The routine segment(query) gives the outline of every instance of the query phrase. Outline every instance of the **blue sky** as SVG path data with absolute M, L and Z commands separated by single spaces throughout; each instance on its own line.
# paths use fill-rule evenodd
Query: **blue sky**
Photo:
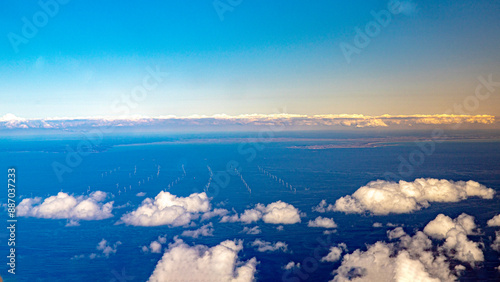
M 500 81 L 500 1 L 402 1 L 402 13 L 393 14 L 390 22 L 357 54 L 352 55 L 349 63 L 338 45 L 344 42 L 352 45 L 358 28 L 364 29 L 375 17 L 370 13 L 388 9 L 388 1 L 243 1 L 219 17 L 212 1 L 73 1 L 58 5 L 58 9 L 32 37 L 17 45 L 18 53 L 11 43 L 12 34 L 23 36 L 23 16 L 30 22 L 44 10 L 35 2 L 8 1 L 0 3 L 1 36 L 0 45 L 0 90 L 3 100 L 0 106 L 0 116 L 7 113 L 29 118 L 115 115 L 110 105 L 126 96 L 148 76 L 147 67 L 169 73 L 130 113 L 152 116 L 164 115 L 273 113 L 285 108 L 288 113 L 313 114 L 436 114 L 443 113 L 473 94 L 478 82 L 477 77 L 491 74 Z M 492 95 L 487 102 L 481 104 L 473 114 L 500 114 L 500 95 Z

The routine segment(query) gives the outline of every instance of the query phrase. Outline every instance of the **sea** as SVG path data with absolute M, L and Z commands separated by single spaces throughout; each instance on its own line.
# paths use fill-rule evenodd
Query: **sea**
M 468 238 L 482 244 L 485 261 L 474 267 L 467 265 L 459 281 L 500 281 L 500 272 L 496 269 L 500 264 L 499 254 L 489 247 L 495 237 L 495 228 L 487 227 L 486 221 L 500 212 L 500 134 L 496 132 L 453 131 L 447 133 L 446 138 L 434 139 L 432 131 L 360 131 L 327 132 L 305 131 L 271 133 L 267 132 L 207 133 L 124 132 L 96 135 L 73 132 L 54 132 L 31 134 L 4 133 L 0 139 L 0 176 L 3 182 L 0 198 L 3 208 L 0 249 L 2 264 L 0 275 L 7 281 L 147 281 L 161 257 L 161 253 L 143 252 L 141 247 L 165 235 L 169 244 L 187 228 L 182 226 L 137 227 L 120 223 L 121 216 L 136 209 L 146 197 L 154 198 L 161 190 L 182 197 L 205 191 L 211 199 L 212 206 L 240 213 L 256 205 L 282 201 L 292 205 L 302 212 L 301 223 L 280 225 L 259 222 L 248 225 L 240 223 L 223 223 L 216 217 L 204 223 L 213 222 L 213 236 L 181 237 L 188 245 L 214 246 L 225 240 L 242 239 L 244 248 L 239 253 L 239 261 L 245 261 L 254 257 L 259 261 L 255 278 L 259 281 L 328 281 L 334 278 L 333 272 L 342 262 L 321 262 L 313 257 L 327 255 L 329 246 L 345 243 L 349 251 L 362 250 L 378 241 L 387 241 L 387 231 L 399 226 L 412 235 L 441 213 L 454 218 L 464 212 L 473 216 L 481 232 Z M 335 212 L 319 213 L 312 209 L 324 199 L 330 203 L 343 196 L 351 194 L 371 181 L 380 179 L 413 181 L 418 178 L 433 178 L 457 181 L 474 180 L 498 192 L 493 199 L 470 198 L 456 203 L 432 203 L 429 207 L 407 214 L 372 215 Z M 78 226 L 67 226 L 69 220 L 17 217 L 15 236 L 16 244 L 16 275 L 8 273 L 9 238 L 7 206 L 7 180 L 9 168 L 16 168 L 16 200 L 37 197 L 46 198 L 62 191 L 76 196 L 85 195 L 98 190 L 106 192 L 114 202 L 113 217 L 104 220 L 80 221 Z M 249 244 L 257 238 L 271 242 L 282 241 L 288 245 L 287 251 L 259 252 Z M 307 222 L 318 216 L 332 217 L 338 226 L 332 234 L 323 234 L 324 229 L 307 227 Z M 90 259 L 88 255 L 96 252 L 96 245 L 102 240 L 121 243 L 113 255 Z M 285 265 L 291 261 L 302 263 L 301 275 L 286 276 Z M 240 232 L 244 228 L 258 225 L 263 233 L 252 235 Z M 431 150 L 423 152 L 421 145 L 424 140 Z M 210 188 L 206 188 L 211 172 L 214 177 Z M 383 227 L 373 227 L 377 221 Z M 415 153 L 422 157 L 416 161 Z M 198 223 L 190 229 L 202 226 Z M 137 196 L 141 191 L 146 196 Z

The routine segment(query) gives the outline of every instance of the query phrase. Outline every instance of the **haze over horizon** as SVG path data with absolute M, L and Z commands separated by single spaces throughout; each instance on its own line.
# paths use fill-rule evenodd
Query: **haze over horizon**
M 122 115 L 165 116 L 267 114 L 275 114 L 277 109 L 286 108 L 288 113 L 306 115 L 337 114 L 361 114 L 370 116 L 432 114 L 500 115 L 500 100 L 497 89 L 484 99 L 472 100 L 478 87 L 482 97 L 498 86 L 500 58 L 500 21 L 498 17 L 500 3 L 493 1 L 400 1 L 397 12 L 390 12 L 391 1 L 373 1 L 326 2 L 310 3 L 299 1 L 242 1 L 237 5 L 223 9 L 211 2 L 114 3 L 59 1 L 57 6 L 26 5 L 15 1 L 7 1 L 0 4 L 2 23 L 0 29 L 5 36 L 0 44 L 0 91 L 6 98 L 0 105 L 0 117 L 10 113 L 23 118 L 118 116 Z M 489 86 L 484 86 L 484 81 L 490 81 Z

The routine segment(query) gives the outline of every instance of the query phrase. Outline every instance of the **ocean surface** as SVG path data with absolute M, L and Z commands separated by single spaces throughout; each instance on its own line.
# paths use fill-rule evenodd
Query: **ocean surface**
M 106 192 L 114 202 L 113 217 L 103 220 L 79 221 L 79 226 L 66 226 L 69 220 L 18 217 L 16 232 L 16 275 L 8 274 L 4 261 L 1 274 L 5 281 L 147 281 L 163 254 L 141 251 L 142 247 L 164 235 L 167 239 L 166 247 L 186 229 L 195 229 L 208 222 L 213 222 L 213 236 L 181 237 L 188 245 L 214 246 L 225 240 L 242 239 L 244 248 L 238 255 L 242 262 L 254 257 L 258 260 L 256 281 L 282 281 L 286 272 L 283 268 L 289 261 L 300 262 L 304 267 L 317 248 L 323 257 L 329 250 L 319 242 L 328 241 L 328 245 L 346 244 L 349 252 L 359 249 L 366 250 L 366 246 L 379 241 L 387 241 L 387 231 L 394 229 L 386 223 L 399 226 L 412 235 L 441 213 L 454 218 L 464 212 L 473 216 L 481 232 L 468 238 L 483 243 L 484 262 L 473 268 L 468 265 L 460 281 L 500 281 L 500 272 L 495 269 L 500 263 L 499 254 L 489 247 L 498 228 L 486 227 L 486 221 L 500 212 L 500 144 L 497 133 L 482 133 L 483 138 L 475 139 L 475 133 L 441 142 L 433 142 L 436 148 L 408 172 L 400 173 L 401 158 L 406 159 L 419 148 L 411 138 L 431 139 L 431 132 L 380 133 L 343 133 L 296 132 L 275 134 L 270 138 L 258 133 L 169 135 L 165 134 L 119 134 L 89 139 L 78 134 L 57 134 L 3 136 L 0 140 L 0 175 L 5 186 L 0 195 L 2 205 L 7 201 L 7 168 L 16 168 L 17 199 L 54 196 L 60 191 L 77 196 L 99 190 Z M 370 181 L 386 178 L 388 174 L 410 182 L 420 177 L 453 180 L 474 180 L 498 192 L 493 199 L 470 198 L 456 203 L 431 203 L 430 207 L 407 214 L 373 215 L 335 212 L 319 213 L 312 210 L 324 198 L 330 203 L 343 196 L 351 194 Z M 210 177 L 210 171 L 230 176 L 220 180 L 220 189 L 214 189 L 215 178 L 207 191 L 213 207 L 222 208 L 240 213 L 258 203 L 267 204 L 280 200 L 293 205 L 303 213 L 300 223 L 285 225 L 278 231 L 278 225 L 259 222 L 247 225 L 240 223 L 221 223 L 218 216 L 190 228 L 162 226 L 150 227 L 131 226 L 119 222 L 121 216 L 134 210 L 148 197 L 154 198 L 162 189 L 180 197 L 204 191 Z M 303 276 L 291 275 L 301 281 L 327 281 L 333 279 L 333 272 L 340 262 L 318 262 L 303 269 Z M 259 252 L 249 244 L 257 238 L 271 242 L 282 241 L 288 245 L 287 251 Z M 324 229 L 307 227 L 307 222 L 318 216 L 332 217 L 338 226 L 333 234 L 323 234 Z M 103 238 L 112 243 L 120 241 L 115 253 L 105 257 L 89 258 L 89 254 L 96 252 L 96 246 Z M 6 262 L 8 233 L 4 226 L 1 236 L 0 253 Z M 258 226 L 263 232 L 256 235 L 241 233 L 242 228 Z M 56 162 L 72 169 L 58 176 L 53 167 Z M 70 152 L 83 153 L 80 157 L 68 163 Z M 281 179 L 288 187 L 272 178 L 269 174 Z M 374 145 L 372 138 L 385 138 Z M 232 167 L 237 167 L 240 175 L 233 174 Z M 394 137 L 411 136 L 407 141 Z M 7 227 L 7 211 L 2 217 Z M 372 227 L 375 222 L 382 223 L 382 227 Z M 143 191 L 146 196 L 136 196 Z

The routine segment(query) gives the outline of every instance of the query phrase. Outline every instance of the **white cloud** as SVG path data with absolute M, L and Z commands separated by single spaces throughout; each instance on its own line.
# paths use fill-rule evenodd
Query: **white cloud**
M 419 178 L 412 182 L 401 181 L 398 183 L 381 180 L 373 181 L 358 189 L 354 194 L 345 196 L 337 200 L 331 210 L 339 211 L 347 213 L 359 213 L 370 212 L 377 215 L 385 215 L 391 213 L 409 213 L 429 206 L 429 202 L 456 202 L 467 199 L 469 197 L 477 196 L 486 199 L 492 199 L 495 193 L 493 189 L 489 188 L 474 181 L 457 181 L 457 182 L 445 180 Z M 330 210 L 328 206 L 325 210 Z
M 343 251 L 347 251 L 347 247 L 345 243 L 342 243 L 335 246 L 330 247 L 329 252 L 326 256 L 321 259 L 322 262 L 334 262 L 339 260 L 341 256 Z
M 265 223 L 278 224 L 293 224 L 301 222 L 300 215 L 300 211 L 292 205 L 281 201 L 278 201 L 267 205 L 262 218 Z
M 248 224 L 255 222 L 261 219 L 266 223 L 275 224 L 293 224 L 301 222 L 300 215 L 300 211 L 292 205 L 281 201 L 277 201 L 269 204 L 266 206 L 262 204 L 257 204 L 255 208 L 246 210 L 240 215 L 236 214 L 230 216 L 226 215 L 221 220 L 221 222 L 242 222 Z
M 308 227 L 312 227 L 331 228 L 336 228 L 337 226 L 333 219 L 329 218 L 324 218 L 320 216 L 313 221 L 311 219 L 308 223 Z
M 164 116 L 152 117 L 136 115 L 125 118 L 107 117 L 56 117 L 41 119 L 26 119 L 17 117 L 11 113 L 0 117 L 0 129 L 7 128 L 54 128 L 59 129 L 81 127 L 100 127 L 147 126 L 166 127 L 213 126 L 261 126 L 284 125 L 288 127 L 313 127 L 317 128 L 332 127 L 376 127 L 403 126 L 410 128 L 421 125 L 487 124 L 495 124 L 495 117 L 491 115 L 461 115 L 445 114 L 423 115 L 394 115 L 368 116 L 360 114 L 334 114 L 314 115 L 284 114 L 246 114 L 233 116 L 222 114 L 216 114 L 211 116 L 201 115 L 196 115 L 180 117 L 174 116 Z
M 463 213 L 455 219 L 451 219 L 450 217 L 440 214 L 433 220 L 426 225 L 424 229 L 425 233 L 433 238 L 440 239 L 445 239 L 442 249 L 448 252 L 449 255 L 456 259 L 465 262 L 469 262 L 472 266 L 476 262 L 484 261 L 484 256 L 482 251 L 479 246 L 479 244 L 468 239 L 466 235 L 474 234 L 474 230 L 476 226 L 474 222 L 474 217 Z
M 107 240 L 103 239 L 96 245 L 96 250 L 100 251 L 100 253 L 91 253 L 87 258 L 92 259 L 104 257 L 108 258 L 111 254 L 116 254 L 118 246 L 122 244 L 120 241 L 118 241 L 111 245 Z M 71 258 L 73 260 L 78 259 L 82 259 L 86 257 L 86 255 L 82 254 L 80 255 L 76 255 Z
M 81 254 L 82 255 L 76 255 L 69 259 L 73 260 L 76 260 L 85 258 L 85 255 Z
M 232 241 L 228 240 L 210 248 L 203 245 L 190 246 L 186 244 L 181 240 L 176 240 L 176 242 L 170 245 L 168 250 L 165 252 L 148 281 L 152 282 L 185 281 L 232 281 L 237 282 L 253 281 L 256 270 L 257 260 L 253 258 L 245 262 L 238 261 L 238 252 L 242 250 L 243 246 L 241 241 Z
M 244 227 L 242 231 L 239 233 L 245 233 L 251 235 L 256 235 L 261 233 L 262 232 L 260 228 L 258 227 L 260 226 L 255 226 L 251 228 L 247 227 Z
M 473 217 L 464 213 L 454 219 L 442 214 L 437 215 L 435 219 L 431 221 L 425 226 L 423 231 L 428 235 L 434 238 L 441 239 L 445 239 L 449 231 L 453 229 L 457 229 L 467 235 L 471 235 L 476 227 Z
M 86 220 L 100 220 L 112 217 L 113 202 L 101 203 L 107 196 L 106 192 L 96 191 L 87 196 L 78 196 L 76 197 L 60 191 L 56 196 L 51 196 L 43 200 L 39 197 L 31 198 L 26 198 L 21 201 L 17 208 L 17 215 L 23 217 L 31 217 L 57 219 Z
M 211 222 L 208 224 L 204 225 L 198 229 L 194 230 L 186 230 L 180 235 L 194 238 L 198 238 L 200 236 L 213 236 L 213 234 L 214 228 L 213 230 L 213 225 Z
M 496 237 L 492 244 L 491 245 L 492 249 L 498 252 L 500 252 L 500 231 L 496 231 L 495 233 Z
M 162 249 L 162 244 L 165 244 L 167 240 L 165 239 L 167 238 L 165 234 L 164 236 L 158 236 L 157 240 L 151 242 L 149 246 L 142 246 L 142 251 L 146 253 L 146 252 L 157 253 L 161 253 Z
M 407 234 L 404 231 L 402 227 L 398 227 L 394 229 L 387 232 L 388 236 L 389 239 L 391 240 L 400 238 Z
M 325 213 L 327 210 L 327 204 L 326 199 L 323 199 L 318 205 L 318 206 L 312 208 L 312 211 L 323 213 Z
M 258 239 L 257 239 L 251 243 L 251 246 L 256 247 L 257 247 L 257 251 L 262 252 L 272 252 L 282 250 L 280 251 L 286 252 L 289 246 L 285 243 L 280 241 L 274 242 L 276 243 L 268 242 Z
M 484 260 L 482 252 L 479 248 L 479 244 L 468 239 L 466 235 L 476 234 L 476 227 L 473 217 L 466 214 L 461 215 L 454 219 L 441 214 L 426 225 L 423 232 L 417 231 L 414 236 L 409 236 L 400 226 L 388 232 L 388 239 L 397 241 L 389 243 L 379 241 L 368 247 L 366 251 L 356 250 L 352 253 L 344 255 L 341 266 L 332 273 L 336 275 L 332 281 L 456 281 L 458 276 L 466 269 L 463 265 L 453 263 L 453 268 L 450 263 L 451 259 L 469 263 L 474 268 L 476 262 Z M 426 234 L 438 240 L 445 239 L 441 246 L 433 246 L 433 242 Z M 340 250 L 333 249 L 332 260 L 340 256 Z
M 162 247 L 162 246 L 159 242 L 155 241 L 153 241 L 152 243 L 151 241 L 149 248 L 152 254 L 153 253 L 161 253 Z
M 142 226 L 158 226 L 163 225 L 180 226 L 189 224 L 193 220 L 198 218 L 200 213 L 208 212 L 210 209 L 210 203 L 209 199 L 205 193 L 194 193 L 186 197 L 178 197 L 168 192 L 162 191 L 154 198 L 156 199 L 147 198 L 143 201 L 140 207 L 133 211 L 122 216 L 121 220 L 129 225 Z
M 77 220 L 71 219 L 70 219 L 65 226 L 67 227 L 80 226 L 80 224 Z
M 336 275 L 332 281 L 437 281 L 455 281 L 456 277 L 450 267 L 446 257 L 433 254 L 432 249 L 432 242 L 423 232 L 418 232 L 412 237 L 405 235 L 400 238 L 399 243 L 390 243 L 378 242 L 368 247 L 367 251 L 355 250 L 353 253 L 344 255 L 341 265 L 334 273 Z
M 496 226 L 500 226 L 500 214 L 496 215 L 492 218 L 489 221 L 488 219 L 487 225 L 491 227 Z
M 201 220 L 204 221 L 212 218 L 217 216 L 221 217 L 226 215 L 230 212 L 228 210 L 219 208 L 215 208 L 214 210 L 207 212 L 203 214 Z
M 122 244 L 120 243 L 122 242 L 118 241 L 112 245 L 111 245 L 104 239 L 102 239 L 98 244 L 96 248 L 97 250 L 102 251 L 102 253 L 105 257 L 109 257 L 110 254 L 115 254 L 117 251 L 117 247 Z
M 140 192 L 135 195 L 138 197 L 143 197 L 147 194 L 144 192 Z
M 292 261 L 291 261 L 283 267 L 283 269 L 288 270 L 295 268 L 300 268 L 300 263 L 296 263 Z
M 383 226 L 382 223 L 376 222 L 375 223 L 374 222 L 372 226 L 376 228 L 379 228 Z

